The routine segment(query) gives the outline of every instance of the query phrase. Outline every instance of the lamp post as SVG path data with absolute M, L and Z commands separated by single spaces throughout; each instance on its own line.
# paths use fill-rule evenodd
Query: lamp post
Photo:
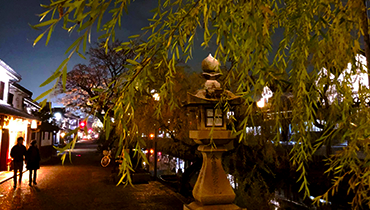
M 156 130 L 155 128 L 155 133 L 153 134 L 152 132 L 149 136 L 151 140 L 154 140 L 154 180 L 158 179 L 157 178 L 157 141 L 156 134 Z
M 156 126 L 154 126 L 155 128 L 154 136 L 153 135 L 152 141 L 154 137 L 154 179 L 155 181 L 157 178 L 157 158 L 158 160 L 157 152 L 158 154 L 157 147 L 157 130 Z M 153 97 L 155 101 L 159 101 L 160 99 L 160 95 L 157 93 L 155 93 L 154 92 Z
M 154 180 L 158 179 L 157 178 L 157 158 L 158 160 L 157 153 L 158 153 L 157 148 L 157 129 L 155 130 L 154 145 Z

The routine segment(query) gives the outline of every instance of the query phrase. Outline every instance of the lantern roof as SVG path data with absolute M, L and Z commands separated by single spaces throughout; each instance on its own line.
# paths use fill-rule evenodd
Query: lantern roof
M 202 68 L 203 72 L 202 75 L 206 80 L 205 84 L 203 89 L 198 90 L 195 94 L 188 93 L 187 100 L 187 106 L 195 106 L 205 104 L 217 104 L 221 100 L 227 100 L 231 104 L 240 104 L 242 99 L 231 92 L 231 91 L 221 88 L 221 84 L 217 80 L 222 74 L 219 69 L 220 63 L 210 53 L 202 62 Z

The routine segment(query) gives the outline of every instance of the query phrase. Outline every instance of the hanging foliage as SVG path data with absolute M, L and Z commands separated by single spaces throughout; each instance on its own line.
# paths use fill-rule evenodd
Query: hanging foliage
M 129 69 L 124 78 L 113 84 L 109 85 L 105 91 L 113 89 L 119 94 L 111 101 L 114 105 L 106 112 L 104 125 L 108 135 L 112 126 L 120 133 L 122 146 L 135 142 L 140 149 L 140 143 L 135 136 L 138 129 L 134 122 L 137 92 L 144 92 L 154 74 L 161 73 L 165 78 L 158 89 L 161 100 L 159 104 L 165 103 L 173 108 L 179 106 L 174 97 L 174 76 L 176 72 L 175 64 L 178 59 L 188 60 L 192 58 L 194 47 L 194 39 L 196 35 L 202 35 L 201 47 L 216 46 L 215 57 L 224 65 L 229 66 L 223 81 L 225 87 L 233 87 L 235 93 L 245 99 L 243 118 L 233 127 L 241 143 L 248 144 L 247 128 L 256 125 L 258 113 L 268 113 L 272 135 L 262 135 L 260 142 L 274 141 L 278 144 L 282 137 L 279 131 L 286 133 L 289 123 L 293 134 L 289 139 L 295 143 L 291 153 L 291 162 L 300 175 L 298 180 L 301 184 L 301 190 L 306 196 L 310 195 L 309 184 L 307 180 L 307 163 L 312 160 L 314 153 L 324 145 L 330 148 L 334 141 L 341 142 L 348 142 L 348 146 L 327 158 L 328 169 L 326 173 L 333 175 L 332 187 L 324 194 L 314 199 L 318 205 L 320 197 L 328 201 L 344 179 L 349 180 L 348 192 L 356 194 L 351 202 L 354 209 L 363 205 L 370 206 L 369 151 L 370 136 L 368 103 L 369 89 L 360 84 L 357 93 L 353 93 L 353 74 L 366 72 L 367 63 L 362 66 L 355 57 L 362 52 L 360 43 L 363 36 L 368 40 L 366 8 L 363 1 L 313 0 L 288 0 L 284 1 L 268 0 L 255 1 L 237 0 L 167 0 L 163 1 L 159 0 L 157 8 L 153 9 L 153 17 L 148 20 L 148 26 L 142 29 L 144 33 L 128 37 L 129 41 L 121 44 L 116 51 L 126 50 L 138 37 L 144 40 L 135 51 L 136 58 L 127 59 Z M 69 32 L 77 31 L 81 36 L 67 49 L 68 57 L 42 86 L 60 79 L 66 84 L 67 64 L 73 54 L 81 55 L 85 51 L 94 27 L 105 34 L 99 38 L 105 43 L 104 47 L 108 50 L 108 43 L 115 40 L 115 31 L 122 24 L 124 11 L 130 12 L 130 0 L 58 0 L 42 6 L 47 10 L 40 15 L 40 23 L 32 27 L 46 29 L 35 39 L 34 44 L 38 43 L 47 33 L 46 45 L 58 22 Z M 266 85 L 275 91 L 268 106 L 261 110 L 256 110 L 254 102 Z M 321 129 L 319 137 L 311 131 L 318 125 Z M 122 173 L 128 174 L 131 168 L 128 162 Z M 107 22 L 101 23 L 106 13 L 112 16 Z M 346 74 L 342 72 L 347 68 L 348 63 L 352 64 Z M 156 110 L 160 118 L 161 108 L 160 104 Z M 50 91 L 37 98 L 44 98 Z

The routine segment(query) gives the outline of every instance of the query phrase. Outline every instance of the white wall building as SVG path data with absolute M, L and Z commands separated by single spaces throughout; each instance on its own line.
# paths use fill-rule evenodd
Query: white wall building
M 347 63 L 347 68 L 343 70 L 341 74 L 337 78 L 332 74 L 330 72 L 329 79 L 333 82 L 336 78 L 340 85 L 344 83 L 348 85 L 352 90 L 352 96 L 354 99 L 359 97 L 358 92 L 361 86 L 365 88 L 369 89 L 369 82 L 366 65 L 366 57 L 362 55 L 358 54 L 356 57 L 356 62 L 357 62 L 356 66 L 361 66 L 362 68 L 351 69 L 353 68 L 351 63 Z M 327 94 L 328 99 L 331 104 L 335 100 L 342 100 L 338 94 L 337 89 L 335 85 L 331 85 L 328 89 Z M 319 74 L 319 78 L 316 84 L 320 86 L 320 80 L 327 76 L 328 72 L 324 67 Z
M 26 108 L 24 104 L 25 97 L 31 98 L 32 94 L 33 93 L 16 83 L 21 80 L 21 76 L 5 63 L 0 59 L 0 129 L 1 133 L 0 138 L 0 170 L 7 170 L 10 162 L 10 150 L 16 143 L 16 139 L 19 137 L 24 137 L 26 144 L 30 143 L 32 130 L 31 131 L 31 126 L 37 128 L 37 122 L 38 118 L 26 112 Z M 37 108 L 37 104 L 32 102 L 28 104 L 30 109 Z

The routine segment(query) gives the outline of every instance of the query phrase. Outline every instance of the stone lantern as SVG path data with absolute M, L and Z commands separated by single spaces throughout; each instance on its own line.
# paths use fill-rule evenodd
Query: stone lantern
M 230 105 L 241 104 L 241 98 L 226 90 L 222 90 L 220 83 L 216 80 L 222 75 L 218 71 L 219 63 L 211 54 L 202 61 L 203 77 L 207 80 L 204 85 L 204 89 L 198 90 L 195 95 L 188 93 L 187 106 L 197 108 L 197 130 L 189 130 L 189 137 L 193 139 L 199 145 L 198 150 L 202 153 L 203 159 L 202 167 L 192 193 L 195 199 L 192 203 L 184 205 L 184 210 L 189 210 L 200 209 L 204 210 L 225 209 L 241 209 L 234 204 L 235 194 L 228 180 L 222 165 L 222 153 L 228 150 L 226 145 L 236 138 L 226 126 L 226 120 L 227 114 L 222 111 L 223 107 L 218 108 L 217 105 L 222 97 L 223 101 L 227 100 Z

